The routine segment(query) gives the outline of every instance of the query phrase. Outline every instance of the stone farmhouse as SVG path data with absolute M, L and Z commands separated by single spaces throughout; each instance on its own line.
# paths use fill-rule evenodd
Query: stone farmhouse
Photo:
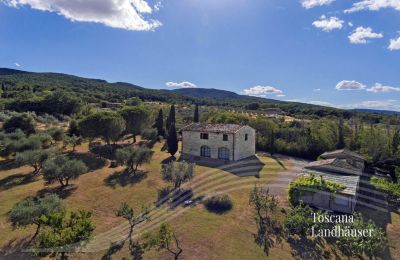
M 333 194 L 325 191 L 323 192 L 304 192 L 302 196 L 299 199 L 305 203 L 315 207 L 336 212 L 349 213 L 353 213 L 357 202 L 359 189 L 360 178 L 363 173 L 365 165 L 365 162 L 362 156 L 348 150 L 344 149 L 331 152 L 326 152 L 320 156 L 321 160 L 312 162 L 303 168 L 303 175 L 315 174 L 317 177 L 320 176 L 325 180 L 333 181 L 341 184 L 345 186 L 345 188 Z
M 216 159 L 227 161 L 236 161 L 250 157 L 255 155 L 255 139 L 256 135 L 254 129 L 246 125 L 228 124 L 211 124 L 193 123 L 181 129 L 182 137 L 182 155 L 187 156 Z

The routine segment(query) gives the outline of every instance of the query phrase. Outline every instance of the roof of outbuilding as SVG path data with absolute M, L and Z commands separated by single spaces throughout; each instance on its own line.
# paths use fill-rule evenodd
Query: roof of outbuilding
M 321 158 L 330 157 L 335 157 L 340 155 L 344 155 L 360 159 L 364 160 L 363 156 L 361 156 L 361 155 L 351 151 L 347 149 L 339 149 L 341 150 L 337 150 L 323 153 L 321 156 Z
M 230 124 L 211 124 L 197 123 L 193 123 L 182 128 L 181 130 L 184 131 L 204 132 L 221 133 L 234 133 L 245 126 L 246 125 Z
M 314 169 L 320 167 L 327 166 L 334 167 L 339 173 L 341 169 L 346 170 L 348 170 L 361 173 L 363 169 L 360 168 L 353 165 L 349 163 L 344 159 L 332 158 L 333 159 L 328 159 L 315 161 L 311 162 L 305 166 L 305 168 Z
M 322 176 L 324 180 L 327 180 L 336 182 L 342 184 L 346 187 L 344 190 L 338 191 L 338 193 L 351 195 L 355 196 L 357 191 L 358 184 L 360 180 L 360 176 L 354 175 L 344 175 L 336 173 L 327 172 L 321 171 L 307 171 L 303 174 L 305 175 L 314 174 L 317 176 Z

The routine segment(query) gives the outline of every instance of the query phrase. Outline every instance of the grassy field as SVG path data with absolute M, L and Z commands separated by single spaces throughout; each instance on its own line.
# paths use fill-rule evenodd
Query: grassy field
M 176 208 L 163 207 L 152 211 L 152 219 L 147 226 L 156 229 L 161 222 L 167 221 L 173 226 L 184 250 L 182 259 L 262 259 L 266 257 L 262 249 L 255 244 L 253 235 L 256 231 L 256 227 L 251 209 L 248 203 L 249 192 L 255 184 L 262 186 L 274 180 L 285 167 L 290 169 L 291 165 L 290 161 L 278 162 L 270 157 L 264 156 L 258 158 L 257 164 L 240 165 L 223 170 L 205 166 L 196 166 L 195 176 L 191 183 L 187 183 L 183 188 L 193 190 L 195 196 L 228 193 L 232 198 L 234 205 L 232 210 L 222 215 L 209 212 L 201 204 L 191 207 L 184 208 L 180 206 Z M 160 178 L 161 161 L 168 159 L 169 155 L 161 150 L 162 145 L 158 143 L 153 147 L 154 153 L 151 163 L 141 166 L 141 178 L 130 179 L 122 178 L 119 174 L 124 168 L 109 168 L 109 163 L 89 154 L 87 144 L 78 147 L 76 156 L 87 162 L 91 171 L 73 182 L 72 187 L 60 193 L 69 209 L 85 209 L 93 212 L 93 219 L 96 226 L 92 240 L 86 250 L 90 252 L 71 255 L 71 259 L 116 259 L 129 258 L 129 250 L 127 244 L 114 250 L 110 250 L 111 243 L 124 239 L 129 233 L 117 231 L 126 227 L 125 221 L 114 214 L 121 202 L 127 202 L 138 213 L 143 205 L 152 205 L 157 199 L 158 190 L 169 185 Z M 29 179 L 31 168 L 25 167 L 10 170 L 3 166 L 0 177 L 0 246 L 4 258 L 12 259 L 28 256 L 14 253 L 23 247 L 33 234 L 34 228 L 19 229 L 13 230 L 7 219 L 7 214 L 14 204 L 27 197 L 56 192 L 56 186 L 46 186 L 41 178 Z M 323 251 L 332 256 L 342 256 L 327 244 L 324 249 L 314 250 L 311 245 L 308 249 L 293 242 L 284 240 L 281 244 L 271 249 L 269 257 L 273 259 L 303 259 L 305 251 L 310 259 L 317 259 Z M 151 250 L 144 253 L 144 259 L 171 259 L 171 255 L 163 251 Z M 393 236 L 398 236 L 399 217 L 395 215 L 392 222 Z M 246 172 L 258 172 L 258 176 L 239 177 L 238 168 Z M 285 217 L 283 212 L 278 211 L 276 217 L 281 220 Z M 393 245 L 395 251 L 398 245 Z
M 192 208 L 187 208 L 178 216 L 171 218 L 170 222 L 176 229 L 178 237 L 182 240 L 185 258 L 226 258 L 230 256 L 257 258 L 264 256 L 262 250 L 254 244 L 252 237 L 254 230 L 254 222 L 248 206 L 248 194 L 252 186 L 258 182 L 264 184 L 276 176 L 281 167 L 276 161 L 264 156 L 261 160 L 264 165 L 260 172 L 260 176 L 240 177 L 229 172 L 197 165 L 194 180 L 186 185 L 192 188 L 196 194 L 212 194 L 227 190 L 234 201 L 234 208 L 229 213 L 222 215 L 211 213 L 199 205 Z M 143 205 L 152 205 L 157 198 L 157 191 L 162 188 L 168 186 L 161 178 L 160 172 L 161 166 L 160 162 L 168 158 L 168 154 L 161 151 L 161 143 L 154 146 L 155 153 L 152 162 L 142 167 L 143 175 L 142 179 L 126 180 L 119 179 L 117 175 L 123 168 L 110 168 L 100 160 L 88 154 L 87 144 L 79 147 L 76 156 L 82 158 L 89 164 L 92 171 L 73 181 L 73 186 L 60 194 L 69 209 L 75 209 L 84 208 L 93 212 L 93 219 L 96 225 L 94 238 L 113 227 L 120 225 L 125 220 L 115 217 L 115 212 L 121 202 L 125 201 L 135 209 L 139 211 Z M 29 196 L 41 195 L 56 191 L 56 185 L 46 186 L 40 177 L 30 178 L 31 167 L 25 167 L 10 169 L 2 168 L 0 179 L 1 186 L 0 193 L 0 246 L 4 252 L 12 252 L 25 244 L 33 233 L 34 227 L 23 229 L 13 229 L 8 221 L 8 213 L 14 204 Z M 108 249 L 102 251 L 75 255 L 76 258 L 100 259 Z M 118 259 L 128 255 L 128 249 L 124 247 L 112 257 Z M 146 258 L 153 258 L 157 255 L 165 257 L 156 251 L 151 251 L 145 254 Z

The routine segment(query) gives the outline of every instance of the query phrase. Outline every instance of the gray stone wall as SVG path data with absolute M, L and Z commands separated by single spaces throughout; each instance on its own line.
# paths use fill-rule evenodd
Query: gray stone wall
M 256 150 L 255 149 L 256 142 L 255 139 L 255 130 L 250 127 L 246 126 L 242 128 L 235 134 L 235 160 L 239 160 L 250 157 L 255 155 Z M 245 136 L 247 133 L 248 137 L 247 141 L 245 140 Z
M 211 151 L 211 158 L 218 159 L 218 149 L 223 147 L 229 149 L 229 160 L 238 160 L 246 158 L 255 155 L 255 131 L 251 127 L 245 126 L 238 131 L 234 134 L 228 134 L 228 141 L 223 141 L 223 133 L 208 133 L 209 137 L 208 140 L 201 139 L 200 136 L 201 132 L 187 131 L 182 132 L 182 153 L 185 154 L 195 156 L 201 156 L 201 146 L 208 146 Z M 248 141 L 245 140 L 246 133 L 248 136 Z
M 228 134 L 228 141 L 223 141 L 223 133 L 208 133 L 209 137 L 208 140 L 200 139 L 201 132 L 184 131 L 182 134 L 182 140 L 183 146 L 182 153 L 196 156 L 200 156 L 202 146 L 208 146 L 211 151 L 211 158 L 218 159 L 218 149 L 222 147 L 229 149 L 229 160 L 233 160 L 233 134 Z

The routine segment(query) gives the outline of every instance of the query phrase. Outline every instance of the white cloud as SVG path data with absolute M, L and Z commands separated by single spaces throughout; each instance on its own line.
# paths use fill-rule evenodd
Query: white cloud
M 367 90 L 367 91 L 377 93 L 387 92 L 391 92 L 400 91 L 400 87 L 385 86 L 379 83 L 376 83 L 374 86 L 368 89 Z
M 324 106 L 331 107 L 335 107 L 335 105 L 329 102 L 321 101 L 308 101 L 305 103 L 307 103 L 315 105 Z
M 336 0 L 303 0 L 302 2 L 302 6 L 307 9 L 308 9 L 319 6 L 328 5 L 335 1 Z
M 317 88 L 312 91 L 318 92 L 322 90 L 319 88 Z
M 389 43 L 388 49 L 392 51 L 395 50 L 400 50 L 400 37 L 396 38 L 398 39 L 391 39 L 390 41 L 390 45 Z
M 348 22 L 348 26 L 351 27 L 353 27 L 354 26 L 352 22 Z
M 368 27 L 359 27 L 355 29 L 348 37 L 351 43 L 356 44 L 364 44 L 368 43 L 367 39 L 382 38 L 383 38 L 383 34 L 381 33 L 377 33 L 373 32 L 372 28 Z
M 153 7 L 155 11 L 159 11 L 163 6 L 162 1 L 157 1 L 154 5 Z
M 274 94 L 278 97 L 282 97 L 279 95 L 284 95 L 283 91 L 271 86 L 255 86 L 248 89 L 244 89 L 243 92 L 245 95 L 254 96 L 265 97 L 270 94 Z
M 72 21 L 83 22 L 90 22 L 99 23 L 110 27 L 139 31 L 146 31 L 153 30 L 162 25 L 160 21 L 151 19 L 146 19 L 143 15 L 148 15 L 152 13 L 152 9 L 145 0 L 0 0 L 13 7 L 17 8 L 21 6 L 28 6 L 34 9 L 56 13 Z
M 284 94 L 277 94 L 276 97 L 286 97 L 286 95 Z
M 16 63 L 15 61 L 14 66 L 18 67 L 22 66 L 17 62 Z
M 343 80 L 336 85 L 336 89 L 341 91 L 342 90 L 364 90 L 366 86 L 361 83 L 353 80 L 351 81 L 347 80 Z
M 341 29 L 343 26 L 344 21 L 339 19 L 338 17 L 332 17 L 328 18 L 324 15 L 320 17 L 320 19 L 313 22 L 312 25 L 317 28 L 321 29 L 324 31 L 329 32 L 335 29 Z
M 197 85 L 193 83 L 186 81 L 180 83 L 172 82 L 168 82 L 167 81 L 166 86 L 176 88 L 197 88 Z
M 344 11 L 346 13 L 350 13 L 359 11 L 364 10 L 377 11 L 383 8 L 392 8 L 400 11 L 400 1 L 398 0 L 362 0 L 364 1 L 355 2 L 351 8 Z

